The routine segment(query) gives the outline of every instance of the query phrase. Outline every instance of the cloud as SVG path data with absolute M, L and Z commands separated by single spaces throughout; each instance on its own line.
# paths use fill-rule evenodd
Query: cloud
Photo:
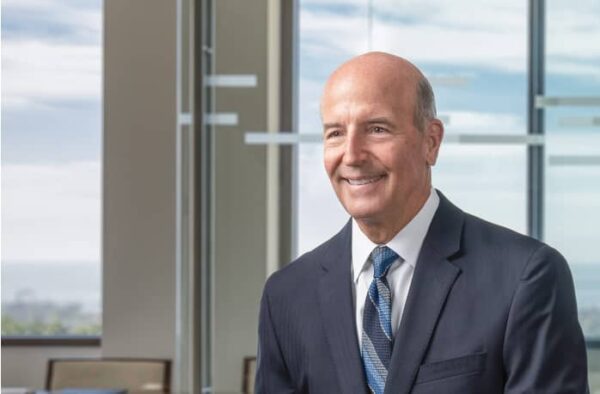
M 443 147 L 438 164 L 434 168 L 433 183 L 465 210 L 525 233 L 525 174 L 522 169 L 526 166 L 524 146 L 499 146 L 461 145 L 453 144 Z M 349 217 L 339 202 L 326 175 L 323 163 L 322 145 L 316 144 L 299 146 L 299 188 L 302 192 L 298 196 L 298 250 L 301 254 L 315 247 L 339 231 Z
M 101 73 L 102 67 L 101 48 L 97 45 L 85 45 L 57 44 L 40 41 L 20 41 L 8 40 L 2 43 L 2 63 L 3 83 L 2 96 L 3 106 L 23 106 L 38 102 L 57 100 L 98 99 L 101 94 Z
M 100 1 L 68 1 L 58 2 L 47 0 L 11 0 L 2 2 L 2 16 L 2 104 L 3 108 L 34 106 L 44 102 L 62 100 L 100 99 L 101 94 L 102 50 L 101 46 L 102 28 L 102 9 Z
M 595 264 L 599 263 L 595 247 L 600 242 L 600 238 L 597 228 L 597 224 L 600 219 L 600 203 L 598 187 L 590 186 L 590 179 L 599 178 L 600 172 L 597 168 L 591 178 L 582 175 L 578 168 L 570 171 L 566 171 L 562 174 L 557 174 L 551 179 L 552 185 L 546 194 L 545 241 L 559 250 L 566 256 L 570 263 L 590 263 Z M 562 184 L 560 189 L 572 188 L 570 190 L 560 190 L 555 186 Z
M 546 151 L 549 156 L 556 155 L 579 156 L 577 155 L 586 156 L 591 155 L 600 156 L 600 134 L 594 131 L 590 132 L 582 131 L 578 131 L 571 129 L 567 129 L 550 133 L 545 136 L 546 146 Z M 595 182 L 599 187 L 600 182 Z M 579 170 L 583 170 L 584 168 L 579 167 Z M 561 166 L 555 167 L 560 168 Z
M 526 183 L 526 146 L 518 146 L 471 144 L 447 144 L 442 146 L 438 162 L 433 169 L 433 184 L 462 209 L 492 222 L 526 233 L 527 188 Z M 582 167 L 546 166 L 545 212 L 546 230 L 546 242 L 560 249 L 571 263 L 597 263 L 596 254 L 592 247 L 600 241 L 594 226 L 600 219 L 600 182 L 594 182 L 600 175 L 600 169 L 594 166 Z M 310 250 L 334 235 L 344 224 L 349 217 L 337 200 L 323 167 L 322 144 L 300 145 L 299 152 L 299 184 L 298 237 L 298 248 L 300 253 Z M 600 154 L 600 136 L 567 133 L 560 135 L 547 136 L 546 155 L 561 154 L 581 154 L 581 147 L 586 146 L 586 154 Z M 494 121 L 493 114 L 465 113 L 465 118 Z M 516 121 L 509 116 L 505 120 L 510 123 Z
M 10 0 L 2 2 L 2 30 L 3 40 L 26 40 L 35 39 L 49 42 L 92 43 L 100 44 L 102 26 L 102 8 L 101 1 L 97 0 L 76 1 L 70 0 L 57 1 L 45 0 Z
M 61 262 L 74 261 L 100 261 L 101 209 L 101 167 L 99 162 L 72 162 L 54 165 L 2 164 L 2 260 L 11 261 L 21 260 L 42 262 L 47 261 Z
M 43 153 L 34 157 L 36 161 L 45 154 L 57 158 L 81 156 L 82 141 L 90 139 L 81 132 L 99 123 L 98 113 L 88 108 L 90 103 L 99 104 L 101 96 L 102 47 L 102 1 L 3 0 L 2 5 L 2 125 L 3 130 L 2 197 L 2 260 L 55 261 L 100 261 L 101 204 L 101 168 L 98 161 L 66 161 L 61 164 L 16 163 L 5 157 L 22 158 L 20 148 L 26 146 L 28 155 L 43 148 Z M 75 155 L 68 155 L 73 150 L 77 151 Z
M 546 66 L 547 72 L 550 74 L 567 76 L 588 77 L 593 78 L 588 82 L 595 82 L 600 83 L 600 61 L 600 57 L 597 59 L 595 64 L 589 64 L 576 59 L 568 59 L 551 56 L 548 57 Z
M 525 147 L 466 146 L 462 145 L 449 145 L 443 148 L 438 165 L 434 166 L 433 184 L 454 202 L 467 211 L 521 232 L 526 232 L 525 197 L 525 175 L 523 171 L 525 162 Z M 298 252 L 303 253 L 317 246 L 339 231 L 349 217 L 337 199 L 324 170 L 321 145 L 306 145 L 299 148 L 299 190 L 303 191 L 298 195 Z
M 301 254 L 312 249 L 329 238 L 336 233 L 348 219 L 348 215 L 338 201 L 326 175 L 323 164 L 322 149 L 322 144 L 311 144 L 299 146 L 299 167 L 298 190 L 303 191 L 298 196 L 298 252 Z
M 526 119 L 522 116 L 517 115 L 513 113 L 466 110 L 439 110 L 439 117 L 443 119 L 448 133 L 464 133 L 495 134 L 499 133 L 522 134 L 526 133 Z M 324 82 L 320 82 L 312 78 L 301 77 L 299 85 L 299 92 L 300 96 L 299 105 L 300 112 L 299 121 L 300 133 L 321 133 L 322 129 L 319 113 L 319 102 L 323 87 Z
M 527 6 L 525 2 L 516 0 L 483 5 L 479 0 L 464 0 L 459 6 L 454 2 L 406 0 L 402 2 L 383 0 L 375 3 L 372 36 L 373 50 L 381 50 L 401 55 L 421 64 L 449 65 L 456 67 L 479 67 L 489 70 L 513 73 L 525 73 L 527 66 Z M 553 73 L 591 77 L 600 82 L 600 47 L 596 44 L 600 39 L 600 26 L 597 22 L 600 8 L 590 0 L 583 0 L 576 8 L 565 4 L 555 4 L 549 8 L 547 26 L 547 48 L 548 70 Z M 318 8 L 304 7 L 300 13 L 301 41 L 303 50 L 310 56 L 350 56 L 367 51 L 368 33 L 367 13 L 355 2 L 355 13 L 345 12 L 337 17 L 332 11 L 338 2 L 322 2 L 331 6 L 328 12 L 319 12 Z
M 330 14 L 320 13 L 312 11 L 300 10 L 300 37 L 303 56 L 309 54 L 316 57 L 323 56 L 330 57 L 334 56 L 339 57 L 349 57 L 358 54 L 367 50 L 368 39 L 367 28 L 367 20 L 363 15 L 334 17 Z
M 497 133 L 524 134 L 526 131 L 525 119 L 516 115 L 508 113 L 465 111 L 446 111 L 439 114 L 440 118 L 447 118 L 448 120 L 446 127 L 447 132 L 484 134 Z
M 502 32 L 466 29 L 440 26 L 431 24 L 425 25 L 393 25 L 385 23 L 374 29 L 373 37 L 374 49 L 400 54 L 419 63 L 480 67 L 508 72 L 524 72 L 526 68 L 526 50 L 525 29 Z

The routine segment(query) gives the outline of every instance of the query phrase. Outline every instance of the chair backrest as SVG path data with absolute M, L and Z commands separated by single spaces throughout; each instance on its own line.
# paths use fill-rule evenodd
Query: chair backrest
M 140 392 L 149 393 L 170 393 L 170 360 L 162 359 L 105 358 L 100 359 L 50 359 L 48 363 L 48 370 L 46 386 L 46 390 L 57 390 L 69 388 L 92 389 L 125 389 L 130 393 Z
M 254 390 L 256 369 L 256 357 L 244 357 L 244 367 L 243 386 L 242 390 L 244 394 L 254 394 Z

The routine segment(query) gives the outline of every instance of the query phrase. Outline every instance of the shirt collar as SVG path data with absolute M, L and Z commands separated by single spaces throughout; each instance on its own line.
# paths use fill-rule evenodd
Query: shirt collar
M 403 260 L 414 268 L 423 242 L 434 215 L 439 205 L 439 196 L 433 187 L 428 198 L 423 206 L 411 221 L 390 240 L 386 245 L 404 259 Z M 372 242 L 360 229 L 356 221 L 352 218 L 352 260 L 353 278 L 356 283 L 361 273 L 369 266 L 368 258 L 373 249 L 378 245 Z

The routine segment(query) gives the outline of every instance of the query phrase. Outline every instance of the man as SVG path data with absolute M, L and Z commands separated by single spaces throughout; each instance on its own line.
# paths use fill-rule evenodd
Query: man
M 587 389 L 586 347 L 578 321 L 572 278 L 566 262 L 557 251 L 540 242 L 462 212 L 431 186 L 431 167 L 435 164 L 443 135 L 443 124 L 436 118 L 432 88 L 418 69 L 406 60 L 385 53 L 369 53 L 350 60 L 335 71 L 326 84 L 321 104 L 324 133 L 324 165 L 339 200 L 352 218 L 336 236 L 273 275 L 266 284 L 261 304 L 256 393 L 522 393 L 585 393 Z

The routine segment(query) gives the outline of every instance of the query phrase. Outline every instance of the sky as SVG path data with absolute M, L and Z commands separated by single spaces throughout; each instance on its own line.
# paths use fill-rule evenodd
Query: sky
M 2 261 L 71 262 L 99 262 L 101 240 L 102 20 L 100 0 L 3 0 L 2 13 Z M 318 102 L 325 77 L 340 63 L 366 50 L 383 50 L 406 57 L 418 65 L 431 80 L 436 94 L 439 114 L 445 120 L 447 133 L 525 134 L 526 130 L 527 9 L 523 0 L 485 1 L 373 0 L 372 19 L 369 23 L 368 0 L 300 0 L 299 31 L 299 132 L 320 133 Z M 525 233 L 525 146 L 443 145 L 438 165 L 434 168 L 434 185 L 465 210 Z M 600 3 L 596 0 L 548 0 L 547 5 L 547 93 L 553 95 L 600 96 Z M 600 236 L 591 224 L 600 222 L 600 167 L 548 166 L 546 188 L 547 241 L 564 252 L 572 262 L 600 262 L 591 246 L 600 241 Z M 348 217 L 336 200 L 323 170 L 321 144 L 304 144 L 299 151 L 299 252 L 309 250 L 335 233 Z M 548 109 L 546 154 L 600 154 L 600 128 L 566 128 L 558 121 L 566 116 L 600 116 L 598 108 L 568 109 Z
M 101 0 L 74 0 L 60 1 L 38 0 L 2 0 L 2 119 L 2 261 L 69 262 L 98 263 L 100 256 L 101 115 L 102 33 Z
M 422 0 L 373 0 L 371 13 L 366 0 L 302 0 L 300 4 L 299 131 L 305 133 L 321 133 L 318 105 L 323 84 L 329 74 L 340 64 L 351 57 L 370 50 L 381 50 L 407 58 L 420 67 L 431 81 L 436 95 L 438 113 L 444 120 L 446 133 L 503 134 L 525 134 L 527 130 L 527 3 L 519 0 L 497 1 L 461 0 L 457 2 Z M 433 184 L 460 207 L 467 211 L 520 232 L 526 233 L 526 146 L 447 144 L 443 145 L 438 163 L 433 171 Z M 600 96 L 600 3 L 592 0 L 579 0 L 575 3 L 564 0 L 547 1 L 546 89 L 547 95 L 582 96 Z M 600 263 L 593 246 L 600 241 L 600 233 L 591 225 L 600 221 L 600 166 L 574 167 L 546 166 L 546 241 L 560 250 L 574 263 Z M 322 145 L 314 144 L 300 147 L 299 168 L 299 253 L 309 250 L 336 233 L 348 218 L 332 191 L 322 166 Z M 546 110 L 546 156 L 587 154 L 600 155 L 600 128 L 566 128 L 558 122 L 565 117 L 583 117 L 600 116 L 599 108 L 563 108 Z

